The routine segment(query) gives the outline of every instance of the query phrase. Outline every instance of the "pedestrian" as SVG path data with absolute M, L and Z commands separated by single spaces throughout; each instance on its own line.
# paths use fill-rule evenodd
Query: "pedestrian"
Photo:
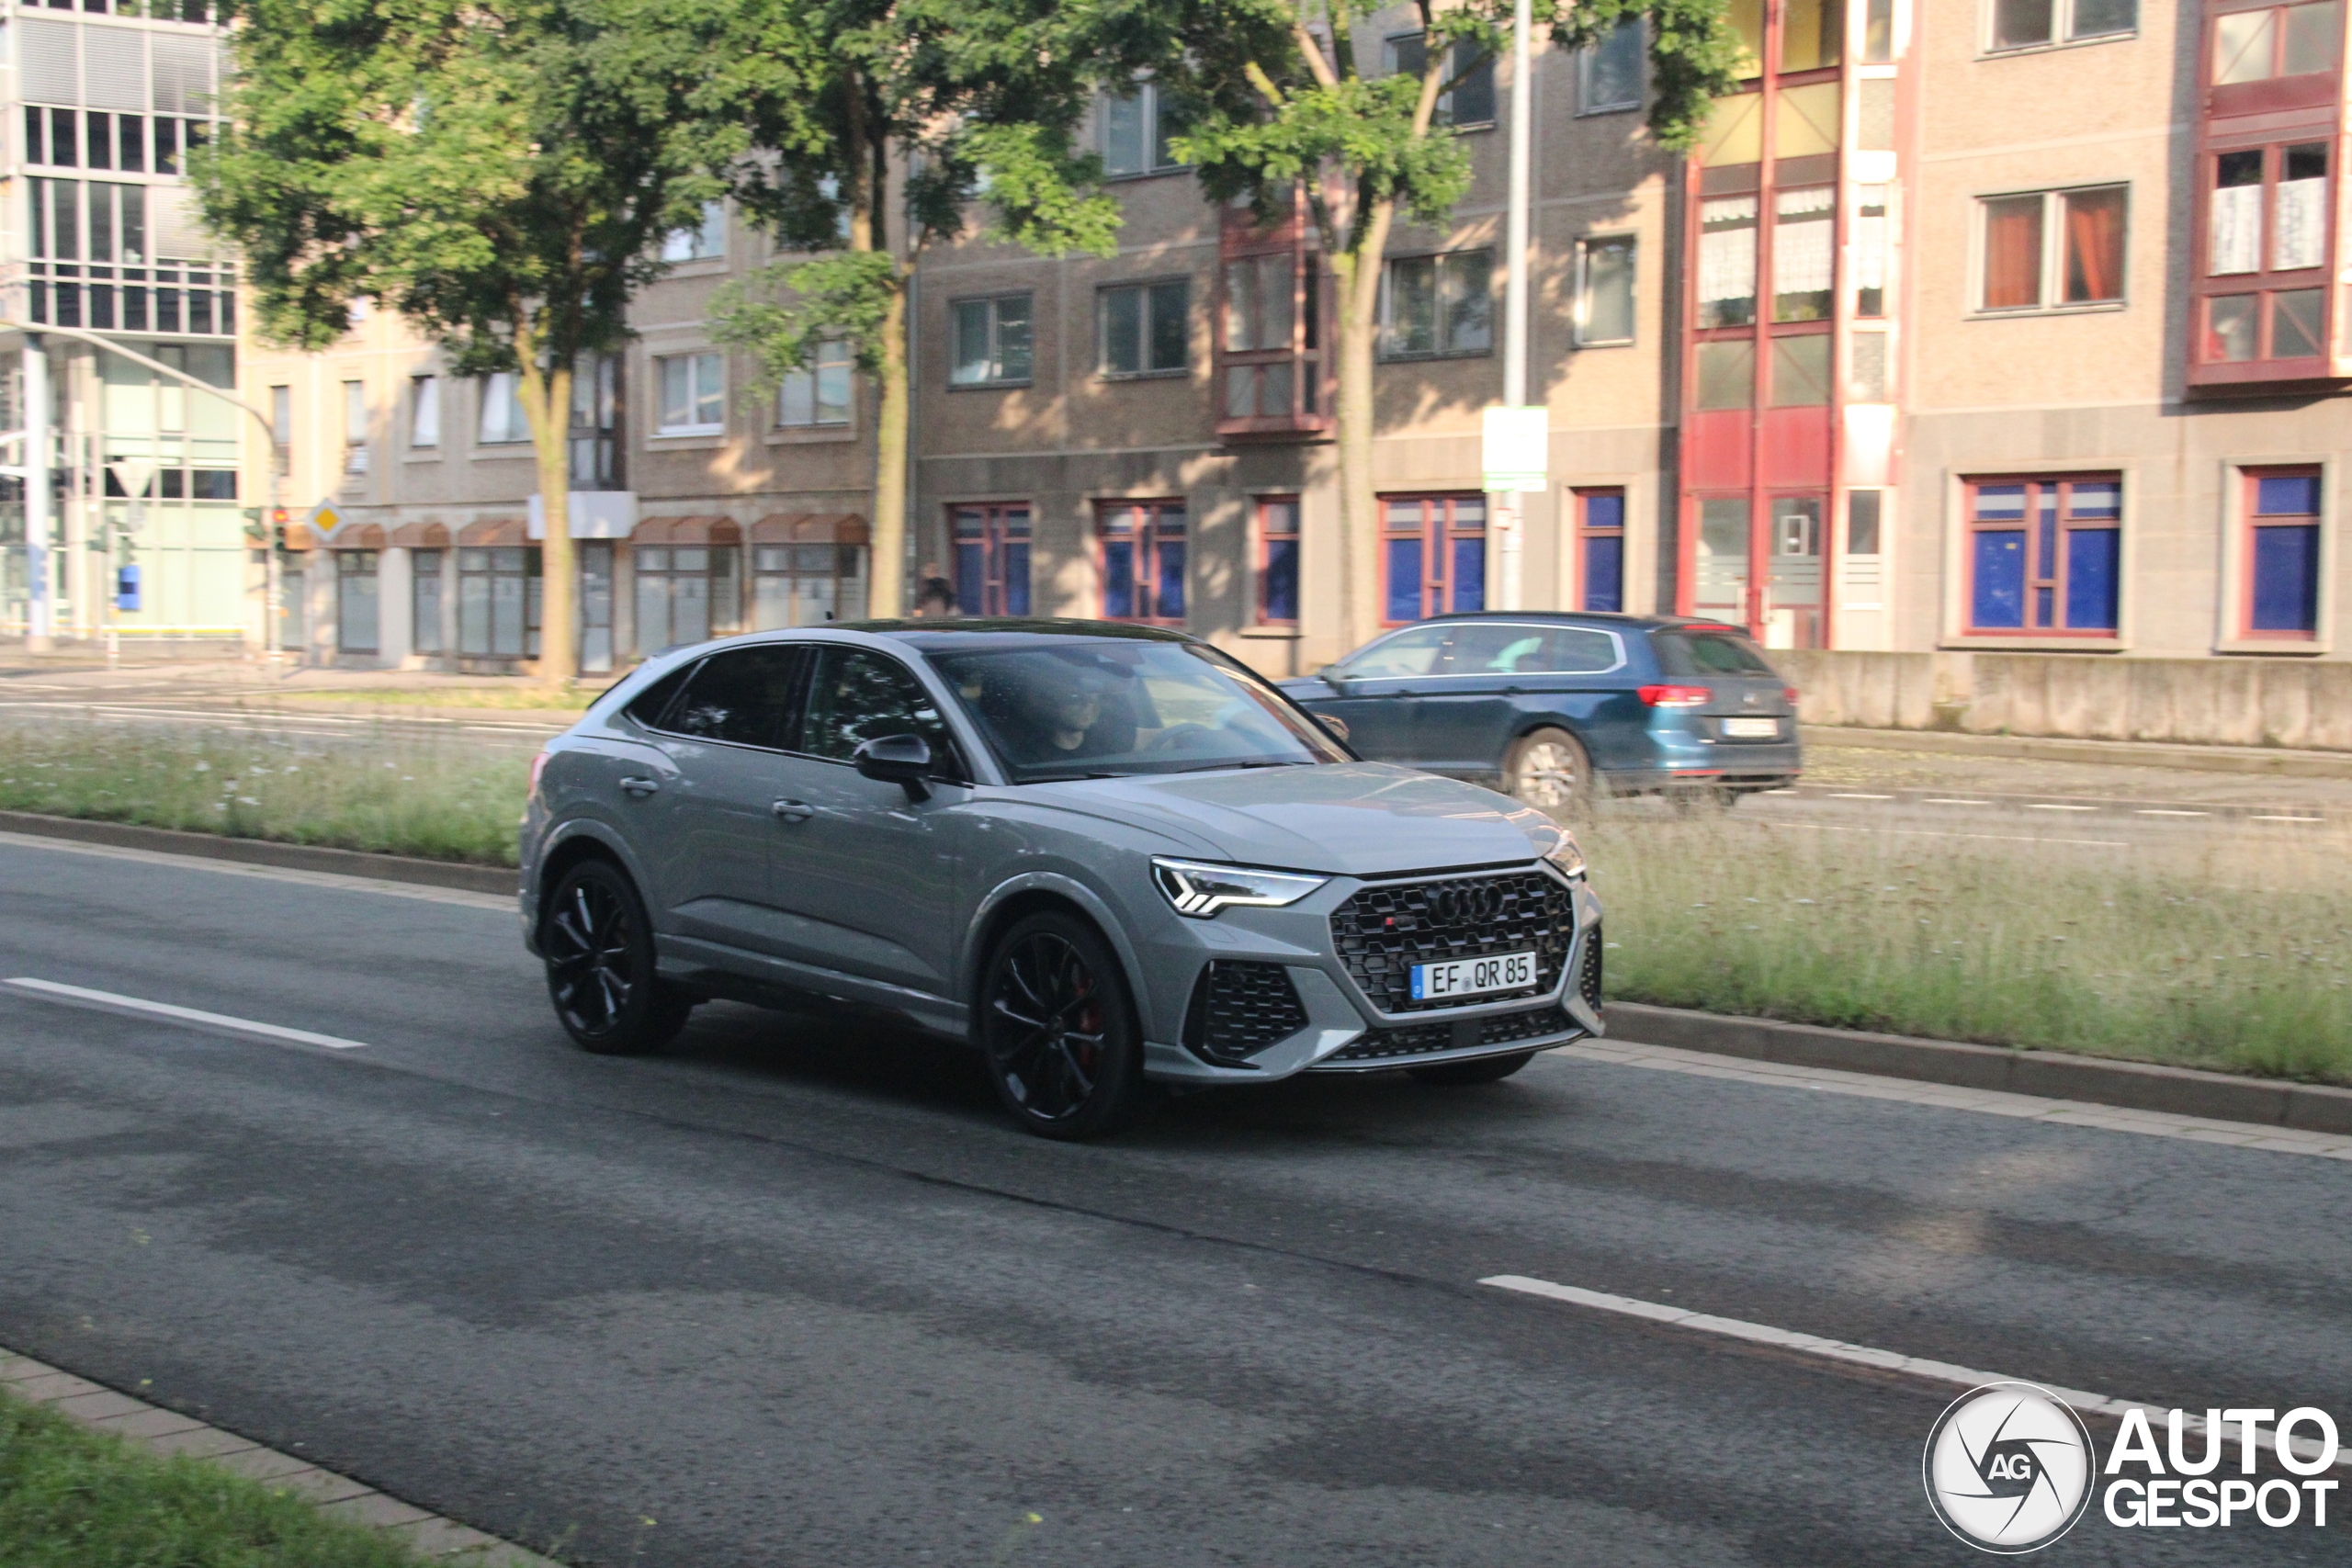
M 925 562 L 922 569 L 920 583 L 913 614 L 918 618 L 953 618 L 959 613 L 953 585 L 940 571 L 937 562 Z

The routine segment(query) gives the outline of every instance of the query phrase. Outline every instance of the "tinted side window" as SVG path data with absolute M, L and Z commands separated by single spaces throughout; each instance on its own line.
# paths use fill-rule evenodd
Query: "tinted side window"
M 1610 670 L 1619 661 L 1617 645 L 1611 634 L 1588 627 L 1473 624 L 1456 626 L 1450 672 L 1455 675 L 1556 673 L 1590 673 Z
M 1342 677 L 1351 680 L 1394 679 L 1429 675 L 1435 671 L 1450 628 L 1443 626 L 1426 626 L 1399 633 L 1363 649 L 1339 667 Z
M 662 728 L 663 715 L 684 684 L 699 665 L 689 661 L 658 679 L 630 702 L 624 710 L 632 720 L 649 728 Z
M 1752 642 L 1742 637 L 1726 633 L 1670 632 L 1655 634 L 1654 642 L 1663 672 L 1672 675 L 1700 676 L 1715 675 L 1774 675 L 1774 671 Z
M 957 772 L 950 733 L 932 696 L 905 667 L 891 659 L 861 649 L 830 647 L 820 650 L 820 665 L 810 691 L 799 750 L 819 757 L 847 761 L 865 740 L 902 734 L 920 735 L 931 747 L 936 766 L 944 773 Z
M 795 674 L 802 668 L 800 649 L 770 644 L 718 653 L 699 665 L 678 704 L 669 713 L 663 727 L 674 732 L 703 739 L 771 748 L 781 747 L 796 694 Z

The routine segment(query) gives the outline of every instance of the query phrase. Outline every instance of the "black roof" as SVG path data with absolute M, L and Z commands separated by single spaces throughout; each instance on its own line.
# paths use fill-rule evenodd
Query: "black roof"
M 882 619 L 834 624 L 833 628 L 894 637 L 922 649 L 944 649 L 978 643 L 991 647 L 1039 646 L 1078 639 L 1101 640 L 1105 639 L 1190 643 L 1200 640 L 1188 633 L 1171 628 L 1086 619 L 1035 617 L 944 617 L 933 618 Z

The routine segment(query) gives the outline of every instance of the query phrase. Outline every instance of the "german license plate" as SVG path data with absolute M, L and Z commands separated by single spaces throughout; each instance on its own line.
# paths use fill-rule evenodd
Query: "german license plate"
M 1535 955 L 1532 951 L 1415 965 L 1410 972 L 1410 994 L 1414 1000 L 1427 1000 L 1526 987 L 1535 983 Z
M 1723 733 L 1728 739 L 1776 739 L 1780 732 L 1780 720 L 1770 717 L 1732 717 L 1723 720 Z

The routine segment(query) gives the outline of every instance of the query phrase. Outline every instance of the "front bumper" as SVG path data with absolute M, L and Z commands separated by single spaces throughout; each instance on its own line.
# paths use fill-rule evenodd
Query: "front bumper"
M 1348 972 L 1331 938 L 1330 912 L 1371 883 L 1335 877 L 1333 884 L 1289 910 L 1230 910 L 1214 921 L 1188 921 L 1172 936 L 1191 939 L 1192 953 L 1182 988 L 1189 1000 L 1205 963 L 1278 964 L 1286 972 L 1306 1020 L 1302 1027 L 1235 1063 L 1210 1060 L 1186 1040 L 1186 1021 L 1179 1015 L 1155 1021 L 1146 1044 L 1146 1076 L 1159 1081 L 1188 1085 L 1262 1084 L 1305 1073 L 1368 1072 L 1519 1054 L 1603 1032 L 1599 997 L 1601 906 L 1581 878 L 1566 882 L 1574 930 L 1556 984 L 1548 991 L 1494 1001 L 1400 1013 L 1385 1011 Z M 1147 961 L 1165 974 L 1177 957 L 1162 942 Z M 1498 875 L 1524 871 L 1497 867 Z

